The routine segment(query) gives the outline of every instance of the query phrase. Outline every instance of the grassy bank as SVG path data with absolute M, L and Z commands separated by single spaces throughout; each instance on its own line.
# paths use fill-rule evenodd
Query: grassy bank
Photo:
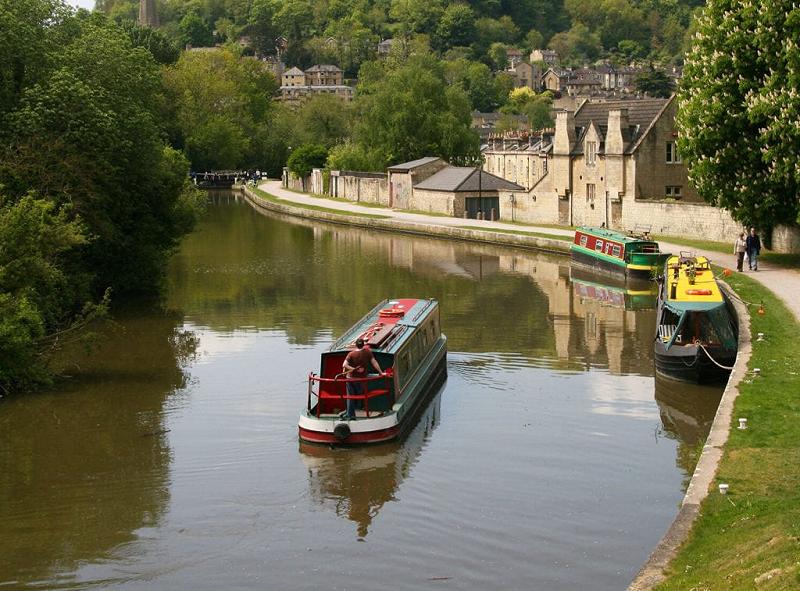
M 777 297 L 745 274 L 735 274 L 726 280 L 746 302 L 764 303 L 766 314 L 762 316 L 757 313 L 758 306 L 751 306 L 753 347 L 750 369 L 761 368 L 761 377 L 748 375 L 741 385 L 733 416 L 734 426 L 739 416 L 748 418 L 748 430 L 732 429 L 714 487 L 702 506 L 700 515 L 688 540 L 670 566 L 667 580 L 655 588 L 660 591 L 675 590 L 800 590 L 800 363 L 799 325 Z M 717 483 L 729 483 L 730 491 L 726 497 L 716 491 Z M 757 341 L 756 333 L 765 333 L 764 341 Z
M 389 219 L 391 216 L 376 214 L 368 214 L 345 211 L 339 209 L 322 207 L 314 205 L 310 205 L 293 201 L 281 199 L 256 187 L 251 187 L 247 188 L 260 197 L 270 202 L 295 208 L 328 213 L 356 217 L 379 219 Z
M 540 232 L 533 232 L 518 230 L 514 230 L 495 228 L 489 228 L 481 226 L 473 226 L 466 225 L 457 227 L 466 229 L 508 234 L 515 235 L 520 235 L 538 237 L 558 240 L 570 243 L 572 242 L 573 238 L 569 236 L 557 235 Z

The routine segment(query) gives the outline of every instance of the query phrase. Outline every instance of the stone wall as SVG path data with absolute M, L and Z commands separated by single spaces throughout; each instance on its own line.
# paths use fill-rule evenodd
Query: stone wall
M 331 171 L 330 194 L 334 197 L 350 200 L 350 201 L 389 206 L 389 196 L 387 175 L 379 173 L 366 173 L 342 171 Z
M 708 205 L 658 201 L 628 199 L 623 200 L 621 230 L 631 230 L 637 227 L 650 227 L 653 233 L 724 242 L 733 242 L 742 228 L 741 224 L 735 222 L 727 211 Z
M 463 196 L 461 199 L 461 211 L 457 212 L 454 208 L 454 203 L 453 194 L 448 192 L 422 190 L 418 189 L 414 189 L 409 204 L 409 208 L 418 211 L 429 213 L 443 214 L 455 217 L 463 217 Z
M 800 253 L 800 228 L 796 226 L 789 227 L 785 226 L 778 226 L 773 230 L 771 247 L 773 251 L 784 253 Z
M 528 223 L 541 223 L 552 224 L 559 223 L 559 199 L 552 191 L 548 192 L 542 187 L 537 186 L 531 192 L 499 192 L 500 219 L 504 221 L 510 221 Z

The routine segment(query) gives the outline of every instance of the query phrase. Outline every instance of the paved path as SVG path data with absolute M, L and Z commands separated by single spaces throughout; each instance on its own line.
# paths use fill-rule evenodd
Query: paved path
M 434 225 L 477 228 L 484 227 L 488 230 L 497 229 L 521 232 L 532 232 L 560 236 L 572 236 L 574 231 L 544 226 L 525 225 L 428 215 L 395 210 L 379 207 L 366 207 L 354 203 L 338 201 L 282 189 L 280 181 L 267 181 L 260 184 L 259 188 L 281 199 L 301 204 L 320 206 L 348 213 L 382 215 L 410 223 L 417 223 L 421 225 Z M 779 296 L 800 322 L 800 270 L 783 268 L 759 262 L 759 271 L 747 274 Z M 727 255 L 717 252 L 693 248 L 661 241 L 662 250 L 675 253 L 690 250 L 698 255 L 705 256 L 714 263 L 734 269 L 736 264 L 731 242 L 731 254 Z

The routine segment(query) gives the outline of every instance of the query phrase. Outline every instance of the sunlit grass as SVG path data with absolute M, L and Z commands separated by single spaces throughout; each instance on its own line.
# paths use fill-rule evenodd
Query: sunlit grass
M 388 219 L 392 216 L 385 215 L 360 213 L 358 212 L 344 211 L 340 209 L 328 208 L 314 205 L 310 205 L 289 200 L 282 199 L 259 188 L 255 187 L 248 187 L 248 189 L 264 199 L 273 203 L 303 209 L 348 216 L 375 219 Z
M 726 280 L 749 305 L 752 322 L 753 352 L 749 367 L 761 369 L 761 377 L 748 376 L 740 386 L 740 394 L 735 405 L 732 424 L 737 425 L 739 416 L 748 418 L 748 429 L 743 431 L 733 428 L 713 488 L 705 502 L 689 539 L 671 565 L 668 580 L 657 587 L 658 591 L 695 589 L 724 590 L 768 589 L 785 591 L 800 589 L 800 418 L 800 343 L 798 339 L 799 324 L 779 299 L 753 279 L 743 274 L 734 274 Z M 731 487 L 727 496 L 720 495 L 715 488 L 724 481 Z M 766 312 L 762 317 L 756 312 L 762 301 Z M 756 341 L 756 333 L 765 333 L 764 341 Z

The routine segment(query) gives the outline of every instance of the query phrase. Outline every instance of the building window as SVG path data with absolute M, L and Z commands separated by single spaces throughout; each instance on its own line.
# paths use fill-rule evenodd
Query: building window
M 595 194 L 595 185 L 593 184 L 587 184 L 586 187 L 586 194 L 587 202 L 591 204 L 594 204 Z
M 682 162 L 677 150 L 677 142 L 671 141 L 666 143 L 666 163 L 674 163 L 678 164 Z
M 682 195 L 682 186 L 665 186 L 665 197 L 670 198 L 680 199 Z
M 592 142 L 586 141 L 586 164 L 589 166 L 594 166 L 596 162 L 597 146 L 596 142 Z
M 542 173 L 543 175 L 547 174 L 548 170 L 547 158 L 543 159 L 542 160 Z

